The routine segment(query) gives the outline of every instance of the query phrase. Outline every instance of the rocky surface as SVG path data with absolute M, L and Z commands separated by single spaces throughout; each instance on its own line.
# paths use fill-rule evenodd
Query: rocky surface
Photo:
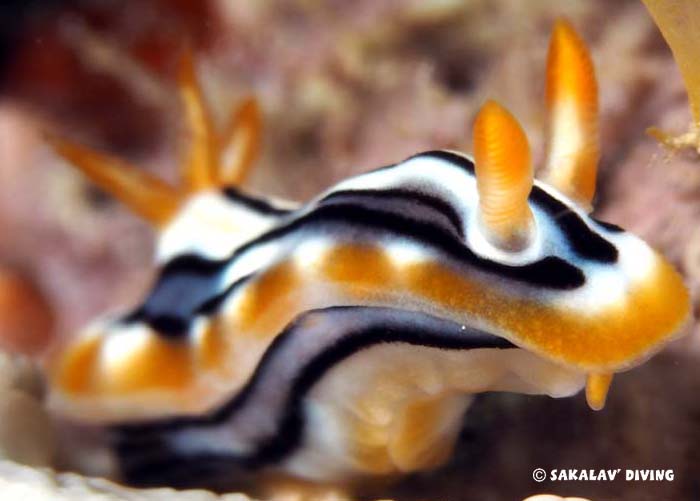
M 172 489 L 134 489 L 122 486 L 106 480 L 87 477 L 72 473 L 56 473 L 47 468 L 33 468 L 4 460 L 0 460 L 0 493 L 4 499 L 11 500 L 30 499 L 34 501 L 72 501 L 76 500 L 95 501 L 247 501 L 252 499 L 242 494 L 230 494 L 218 495 L 211 492 L 200 490 L 176 491 Z

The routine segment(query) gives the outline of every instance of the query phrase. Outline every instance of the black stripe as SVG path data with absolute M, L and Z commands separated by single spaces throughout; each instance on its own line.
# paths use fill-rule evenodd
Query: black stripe
M 331 206 L 320 206 L 313 211 L 287 225 L 275 229 L 238 250 L 242 253 L 248 248 L 290 232 L 305 225 L 347 224 L 350 228 L 354 227 L 369 228 L 419 242 L 426 246 L 438 249 L 459 263 L 517 281 L 532 285 L 554 289 L 567 290 L 582 286 L 585 282 L 585 278 L 581 270 L 558 257 L 550 256 L 526 265 L 514 266 L 499 263 L 476 255 L 463 241 L 444 229 L 399 215 L 377 210 L 371 210 L 352 204 L 339 204 Z
M 382 193 L 389 193 L 396 197 L 415 200 L 440 212 L 461 235 L 463 224 L 458 215 L 450 205 L 438 198 L 408 190 L 351 190 L 332 193 L 321 201 L 321 205 L 303 216 L 281 225 L 236 249 L 229 259 L 215 261 L 191 255 L 177 258 L 166 265 L 145 305 L 127 319 L 148 321 L 156 330 L 165 329 L 164 335 L 176 336 L 187 330 L 194 313 L 200 309 L 210 311 L 226 297 L 227 293 L 218 293 L 213 290 L 213 284 L 218 278 L 218 274 L 227 265 L 256 246 L 275 240 L 307 226 L 324 226 L 337 223 L 383 231 L 418 241 L 425 245 L 436 247 L 461 263 L 514 280 L 535 286 L 564 290 L 579 287 L 586 282 L 580 269 L 555 256 L 549 256 L 531 264 L 516 266 L 504 265 L 478 256 L 450 231 L 391 212 L 370 209 L 351 203 L 323 206 L 323 200 L 341 199 L 349 193 L 365 196 L 378 196 Z M 585 258 L 607 263 L 616 262 L 618 249 L 589 228 L 581 218 L 562 202 L 535 185 L 529 199 L 548 214 L 565 235 L 574 252 Z M 445 160 L 473 175 L 473 164 L 468 160 L 451 152 L 435 151 L 417 155 Z M 177 308 L 167 308 L 163 297 L 178 297 Z M 230 195 L 238 200 L 254 200 L 229 189 Z M 176 276 L 191 276 L 186 287 L 182 287 Z
M 564 203 L 537 186 L 533 186 L 529 199 L 530 203 L 535 204 L 551 217 L 563 233 L 570 244 L 573 251 L 583 258 L 604 263 L 615 263 L 618 258 L 618 252 L 615 246 L 590 228 L 578 214 L 574 212 Z M 432 151 L 410 157 L 414 158 L 423 156 L 435 158 L 448 162 L 474 175 L 474 164 L 467 159 L 451 152 L 443 151 Z M 609 231 L 620 232 L 625 231 L 612 224 L 595 221 Z
M 406 161 L 422 157 L 429 157 L 447 162 L 465 171 L 469 174 L 473 176 L 475 175 L 475 168 L 474 163 L 465 157 L 453 152 L 442 150 L 433 150 L 421 153 L 411 156 Z M 400 166 L 402 164 L 396 164 Z
M 574 212 L 562 202 L 553 197 L 538 187 L 534 187 L 529 197 L 530 201 L 546 211 L 565 235 L 574 252 L 583 258 L 604 263 L 615 263 L 618 258 L 618 252 L 615 246 L 597 233 L 591 230 L 578 214 Z
M 264 215 L 281 216 L 291 213 L 293 210 L 286 209 L 278 207 L 272 204 L 267 200 L 246 194 L 234 187 L 229 186 L 224 188 L 222 192 L 226 198 L 236 203 L 246 206 L 246 207 Z
M 160 334 L 167 337 L 180 338 L 187 333 L 194 316 L 203 303 L 211 300 L 211 295 L 215 293 L 220 279 L 220 274 L 226 261 L 215 261 L 191 254 L 186 254 L 172 259 L 161 269 L 153 287 L 143 304 L 133 312 L 122 319 L 122 323 L 144 322 Z
M 238 279 L 223 291 L 205 302 L 197 309 L 196 314 L 205 316 L 213 314 L 218 311 L 225 299 L 256 275 L 251 273 Z
M 615 224 L 599 220 L 599 219 L 591 217 L 591 221 L 592 220 L 599 225 L 608 231 L 612 233 L 623 233 L 625 230 L 619 226 Z
M 464 238 L 464 224 L 458 212 L 449 203 L 438 197 L 434 196 L 415 190 L 404 188 L 392 188 L 390 189 L 370 189 L 346 190 L 336 191 L 331 193 L 319 201 L 319 206 L 329 201 L 343 201 L 352 202 L 364 198 L 383 201 L 400 200 L 421 205 L 431 209 L 443 216 L 449 223 L 451 228 L 460 238 Z
M 517 347 L 503 338 L 472 329 L 465 330 L 458 324 L 442 319 L 420 315 L 433 320 L 437 326 L 432 331 L 415 327 L 411 321 L 392 321 L 390 317 L 381 317 L 382 321 L 372 322 L 370 326 L 345 333 L 335 342 L 316 355 L 299 369 L 288 393 L 285 411 L 274 434 L 257 445 L 251 453 L 244 455 L 202 453 L 183 456 L 170 449 L 160 434 L 179 429 L 194 426 L 199 427 L 223 423 L 243 408 L 262 382 L 268 371 L 275 371 L 274 362 L 285 357 L 284 350 L 305 334 L 304 319 L 309 315 L 341 312 L 360 315 L 380 314 L 384 311 L 397 312 L 386 308 L 356 307 L 336 307 L 308 312 L 287 327 L 269 346 L 250 380 L 235 398 L 215 412 L 203 417 L 174 419 L 138 425 L 121 426 L 115 429 L 120 439 L 117 444 L 117 450 L 125 476 L 129 483 L 144 485 L 189 485 L 186 479 L 202 482 L 202 478 L 189 479 L 189 465 L 208 465 L 218 471 L 230 472 L 234 468 L 252 469 L 279 462 L 294 451 L 302 443 L 305 423 L 303 400 L 316 383 L 332 368 L 357 352 L 381 344 L 400 343 L 447 350 L 494 349 L 509 349 Z M 418 315 L 412 311 L 403 314 Z
M 279 226 L 238 248 L 229 259 L 217 261 L 191 255 L 175 258 L 164 267 L 150 295 L 139 309 L 127 317 L 125 321 L 143 321 L 151 324 L 154 329 L 165 328 L 165 335 L 178 336 L 186 332 L 195 314 L 210 301 L 220 305 L 228 293 L 216 291 L 215 287 L 219 282 L 221 272 L 233 261 L 256 246 L 281 238 L 294 231 L 309 226 L 348 225 L 350 230 L 359 227 L 401 236 L 440 250 L 459 263 L 530 285 L 562 290 L 574 289 L 585 284 L 585 278 L 581 270 L 558 257 L 550 256 L 529 264 L 517 266 L 503 264 L 478 256 L 451 232 L 437 226 L 388 212 L 368 209 L 359 205 L 338 203 L 334 205 L 320 206 L 311 212 L 284 225 Z

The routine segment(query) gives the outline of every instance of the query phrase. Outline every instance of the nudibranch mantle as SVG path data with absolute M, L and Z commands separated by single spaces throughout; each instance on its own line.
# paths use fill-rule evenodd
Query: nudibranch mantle
M 586 384 L 589 405 L 601 409 L 613 374 L 640 364 L 677 333 L 689 315 L 689 296 L 676 270 L 641 239 L 590 216 L 597 158 L 596 87 L 588 54 L 570 25 L 560 20 L 553 35 L 548 68 L 549 150 L 545 181 L 534 181 L 528 141 L 512 115 L 492 101 L 485 104 L 474 121 L 474 158 L 452 151 L 433 151 L 345 180 L 303 205 L 268 200 L 239 191 L 257 135 L 255 107 L 249 101 L 237 115 L 229 135 L 213 140 L 209 121 L 192 126 L 194 140 L 183 187 L 175 188 L 121 168 L 117 160 L 59 140 L 57 150 L 159 227 L 158 276 L 146 299 L 129 313 L 99 320 L 52 356 L 49 372 L 51 406 L 74 419 L 111 426 L 122 474 L 131 483 L 189 485 L 229 477 L 234 471 L 272 467 L 309 479 L 337 482 L 360 476 L 408 472 L 434 467 L 448 457 L 472 394 L 487 391 L 511 391 L 560 397 L 575 394 Z M 201 118 L 205 110 L 191 68 L 182 71 L 190 115 Z M 235 169 L 216 169 L 216 158 L 229 158 L 228 142 L 243 150 Z M 565 68 L 584 80 L 572 86 Z
M 268 231 L 278 222 L 279 216 L 298 208 L 298 204 L 283 200 L 270 200 L 247 196 L 234 188 L 230 187 L 224 190 L 216 192 L 207 191 L 193 195 L 173 217 L 172 221 L 163 228 L 157 243 L 156 256 L 156 264 L 164 263 L 175 256 L 185 254 L 194 254 L 214 260 L 226 258 L 236 248 Z

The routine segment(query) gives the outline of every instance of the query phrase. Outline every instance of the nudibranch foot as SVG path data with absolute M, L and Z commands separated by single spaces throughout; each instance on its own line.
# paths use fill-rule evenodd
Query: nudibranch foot
M 197 480 L 262 468 L 282 468 L 300 477 L 325 482 L 417 471 L 436 467 L 447 459 L 462 424 L 462 417 L 473 393 L 488 391 L 509 391 L 557 396 L 569 396 L 582 389 L 586 374 L 557 365 L 522 349 L 500 337 L 444 319 L 410 311 L 375 307 L 335 307 L 304 313 L 273 340 L 248 383 L 231 400 L 207 415 L 122 426 L 113 433 L 126 480 L 139 485 L 196 485 Z

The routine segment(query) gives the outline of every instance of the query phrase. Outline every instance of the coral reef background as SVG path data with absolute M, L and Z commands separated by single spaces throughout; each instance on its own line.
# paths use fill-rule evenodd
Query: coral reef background
M 174 76 L 178 57 L 185 43 L 196 50 L 200 78 L 220 120 L 233 104 L 252 92 L 260 99 L 265 119 L 264 147 L 249 189 L 302 201 L 345 176 L 400 160 L 420 150 L 440 148 L 470 149 L 471 122 L 479 105 L 488 97 L 502 102 L 523 123 L 537 160 L 542 158 L 544 123 L 544 68 L 549 31 L 556 16 L 567 15 L 592 49 L 600 86 L 603 155 L 598 186 L 597 216 L 641 235 L 669 257 L 685 275 L 698 313 L 700 280 L 700 158 L 695 152 L 667 153 L 643 132 L 653 124 L 668 130 L 686 131 L 690 118 L 685 92 L 672 56 L 650 16 L 638 0 L 534 0 L 324 1 L 144 0 L 139 2 L 11 0 L 0 4 L 0 267 L 42 291 L 53 312 L 56 336 L 66 336 L 102 312 L 137 302 L 152 277 L 153 236 L 149 228 L 63 163 L 44 145 L 43 132 L 50 131 L 122 156 L 172 180 L 184 138 Z M 370 495 L 406 500 L 435 499 L 517 500 L 542 491 L 601 500 L 697 499 L 700 495 L 700 393 L 698 326 L 690 325 L 685 336 L 642 367 L 616 377 L 604 412 L 590 412 L 582 396 L 561 400 L 498 394 L 481 396 L 466 416 L 464 432 L 454 459 L 437 472 L 412 476 L 389 487 L 376 487 Z M 672 468 L 676 473 L 674 482 L 533 482 L 532 469 L 537 468 Z M 63 482 L 8 464 L 0 469 L 0 479 L 42 483 L 58 493 Z M 13 419 L 0 419 L 0 455 L 40 466 L 54 459 L 6 447 L 2 442 Z M 0 329 L 20 313 L 0 300 Z M 0 371 L 2 391 L 24 387 L 9 380 L 8 371 Z M 37 318 L 29 304 L 27 318 Z M 41 395 L 34 385 L 28 394 Z

